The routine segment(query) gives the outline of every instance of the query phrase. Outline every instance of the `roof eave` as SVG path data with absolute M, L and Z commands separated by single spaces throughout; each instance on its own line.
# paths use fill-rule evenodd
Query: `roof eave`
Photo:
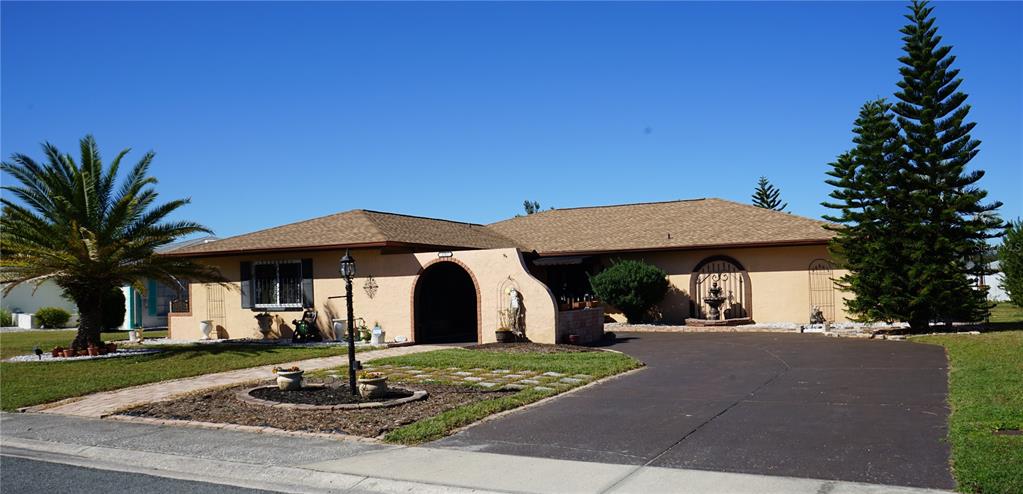
M 732 248 L 757 248 L 794 246 L 825 245 L 829 244 L 829 239 L 803 239 L 799 240 L 774 241 L 766 242 L 729 243 L 721 244 L 707 244 L 687 246 L 646 247 L 638 248 L 616 249 L 547 251 L 537 252 L 538 256 L 543 257 L 573 255 L 591 255 L 646 252 L 687 251 Z

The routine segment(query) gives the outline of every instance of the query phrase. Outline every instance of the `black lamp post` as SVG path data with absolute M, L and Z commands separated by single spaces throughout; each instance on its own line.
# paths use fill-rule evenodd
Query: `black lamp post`
M 353 326 L 354 326 L 354 317 L 352 297 L 352 279 L 356 273 L 356 266 L 355 261 L 349 254 L 347 249 L 345 255 L 340 259 L 339 270 L 341 276 L 345 279 L 347 314 L 348 352 L 348 369 L 349 385 L 352 395 L 357 395 L 356 378 L 356 369 L 355 350 Z

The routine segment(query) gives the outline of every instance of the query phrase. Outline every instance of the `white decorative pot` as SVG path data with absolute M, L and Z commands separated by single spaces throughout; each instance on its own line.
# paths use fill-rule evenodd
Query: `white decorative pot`
M 203 336 L 203 340 L 209 340 L 213 326 L 212 321 L 208 320 L 204 320 L 199 322 L 199 328 Z
M 277 371 L 277 383 L 280 390 L 300 390 L 302 387 L 303 377 L 304 371 Z
M 346 329 L 346 321 L 342 319 L 332 319 L 332 326 L 334 333 L 334 341 L 345 341 Z

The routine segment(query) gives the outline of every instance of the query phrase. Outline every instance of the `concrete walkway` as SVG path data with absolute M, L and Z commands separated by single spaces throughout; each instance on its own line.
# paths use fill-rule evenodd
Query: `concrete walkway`
M 750 493 L 915 494 L 947 492 L 932 490 L 861 483 L 551 459 L 443 449 L 381 445 L 358 442 L 225 431 L 170 427 L 41 414 L 5 414 L 0 414 L 0 455 L 99 469 L 275 491 L 311 493 L 328 492 L 387 492 L 464 493 L 473 492 L 562 493 Z
M 285 367 L 298 366 L 307 371 L 312 371 L 337 367 L 344 365 L 344 357 L 332 356 L 249 368 L 166 381 L 93 394 L 52 403 L 24 408 L 25 411 L 98 418 L 109 415 L 119 410 L 142 404 L 165 400 L 177 395 L 264 379 L 272 377 L 271 369 L 275 366 Z M 381 358 L 405 355 L 447 348 L 459 345 L 415 345 L 360 352 L 356 357 L 363 362 Z

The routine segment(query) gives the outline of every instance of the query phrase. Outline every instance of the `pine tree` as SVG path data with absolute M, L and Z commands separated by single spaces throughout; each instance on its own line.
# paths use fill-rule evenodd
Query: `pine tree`
M 778 211 L 782 211 L 787 207 L 787 203 L 782 203 L 780 199 L 780 190 L 773 186 L 766 177 L 762 176 L 759 179 L 758 184 L 752 197 L 753 205 L 759 207 Z
M 839 156 L 827 173 L 831 178 L 825 182 L 836 188 L 828 195 L 835 201 L 822 203 L 826 207 L 837 210 L 841 214 L 824 216 L 828 220 L 842 225 L 828 228 L 836 232 L 830 246 L 831 251 L 849 273 L 835 281 L 837 285 L 855 296 L 846 301 L 847 310 L 859 321 L 904 321 L 907 302 L 907 267 L 904 257 L 905 246 L 902 235 L 907 219 L 904 214 L 907 195 L 901 186 L 904 161 L 903 143 L 890 112 L 891 105 L 882 99 L 864 104 L 854 125 L 854 149 Z
M 1005 290 L 1011 302 L 1016 306 L 1023 307 L 1023 220 L 1011 221 L 1002 244 L 998 250 L 998 258 L 1003 278 L 1000 286 Z
M 902 29 L 905 55 L 899 58 L 902 79 L 895 95 L 900 101 L 893 106 L 906 143 L 907 154 L 905 190 L 910 192 L 909 213 L 915 216 L 906 229 L 909 289 L 907 306 L 909 323 L 914 331 L 927 330 L 929 321 L 981 320 L 989 309 L 985 291 L 976 289 L 969 276 L 980 275 L 986 267 L 976 262 L 987 247 L 986 241 L 1001 234 L 1002 221 L 993 212 L 1002 205 L 998 202 L 983 204 L 987 193 L 976 185 L 984 175 L 983 170 L 966 171 L 965 166 L 978 154 L 980 142 L 971 138 L 970 132 L 976 124 L 965 120 L 971 107 L 964 103 L 968 95 L 958 90 L 962 82 L 958 70 L 951 67 L 956 58 L 950 54 L 951 46 L 942 45 L 926 2 L 914 1 L 906 18 L 911 22 Z
M 536 201 L 525 200 L 523 204 L 524 210 L 527 215 L 531 215 L 536 213 L 540 211 L 540 202 Z

